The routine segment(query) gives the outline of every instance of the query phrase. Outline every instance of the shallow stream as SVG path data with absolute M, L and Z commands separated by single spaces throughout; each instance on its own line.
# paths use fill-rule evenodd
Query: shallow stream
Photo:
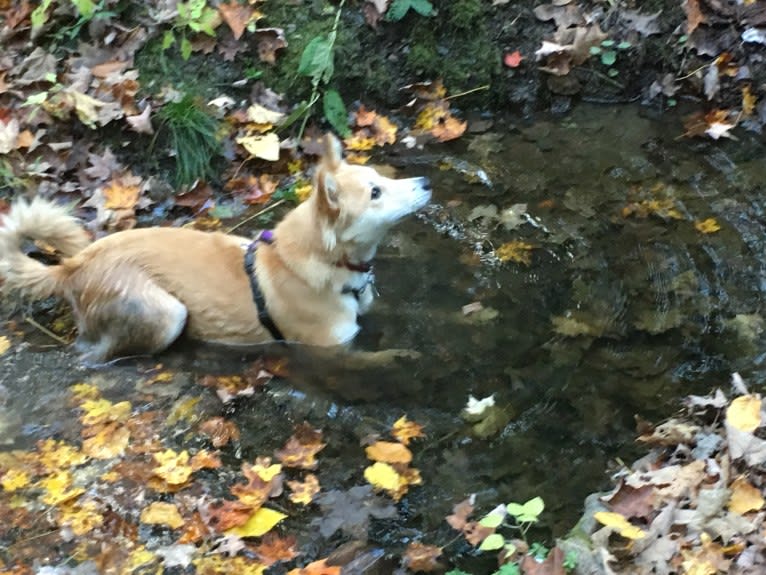
M 672 415 L 684 395 L 726 385 L 730 372 L 739 370 L 751 384 L 764 380 L 763 304 L 766 287 L 766 165 L 763 146 L 746 133 L 738 142 L 678 139 L 683 130 L 679 117 L 650 118 L 646 109 L 579 106 L 571 115 L 465 136 L 456 143 L 379 159 L 400 169 L 402 175 L 428 175 L 433 181 L 436 196 L 426 212 L 397 227 L 380 252 L 376 267 L 380 303 L 365 320 L 360 348 L 411 348 L 423 354 L 419 360 L 372 370 L 349 370 L 341 363 L 315 364 L 293 349 L 288 360 L 289 377 L 273 381 L 255 396 L 224 405 L 199 380 L 207 374 L 241 374 L 262 352 L 183 345 L 158 358 L 127 361 L 95 372 L 78 367 L 72 351 L 44 346 L 53 342 L 36 332 L 23 345 L 9 327 L 14 346 L 0 358 L 0 449 L 25 448 L 45 437 L 70 437 L 76 424 L 66 400 L 69 385 L 89 379 L 99 382 L 108 398 L 169 408 L 181 398 L 201 396 L 198 418 L 224 415 L 237 423 L 243 432 L 240 449 L 223 449 L 230 469 L 282 446 L 295 424 L 306 420 L 324 431 L 328 446 L 320 455 L 319 477 L 324 489 L 344 489 L 364 483 L 362 472 L 367 464 L 361 442 L 371 434 L 384 433 L 401 414 L 426 426 L 427 438 L 412 446 L 424 485 L 412 489 L 399 506 L 400 520 L 374 522 L 370 539 L 393 551 L 414 540 L 443 545 L 455 535 L 444 520 L 454 504 L 475 492 L 480 510 L 540 495 L 546 502 L 541 533 L 560 535 L 575 523 L 585 496 L 606 486 L 617 457 L 629 462 L 637 455 L 634 415 L 655 421 Z M 477 437 L 460 415 L 470 396 L 482 398 L 492 395 L 506 415 L 483 437 Z M 285 524 L 321 556 L 338 546 L 338 539 L 323 542 L 304 517 Z M 175 374 L 170 384 L 151 388 L 143 384 L 158 362 Z M 495 250 L 513 240 L 526 243 L 516 251 L 530 262 L 501 261 Z

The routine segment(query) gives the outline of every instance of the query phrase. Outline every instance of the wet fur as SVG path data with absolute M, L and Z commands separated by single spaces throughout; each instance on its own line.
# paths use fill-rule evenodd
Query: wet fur
M 148 228 L 120 232 L 91 243 L 85 231 L 63 208 L 38 198 L 30 202 L 16 202 L 0 228 L 0 273 L 5 291 L 16 291 L 34 300 L 53 295 L 66 298 L 73 308 L 79 331 L 76 347 L 85 361 L 95 363 L 119 356 L 162 351 L 184 332 L 194 339 L 235 345 L 271 342 L 272 336 L 259 322 L 243 260 L 243 251 L 250 239 L 222 233 L 173 228 Z M 357 315 L 364 313 L 372 303 L 373 289 L 365 289 L 358 300 L 343 292 L 344 286 L 358 288 L 367 281 L 366 275 L 336 264 L 343 261 L 359 262 L 371 260 L 386 230 L 404 216 L 425 205 L 431 195 L 427 180 L 420 178 L 401 180 L 387 179 L 368 167 L 350 165 L 342 161 L 340 143 L 328 136 L 311 197 L 288 214 L 275 228 L 273 245 L 261 244 L 256 253 L 256 274 L 272 318 L 288 340 L 321 346 L 347 345 L 358 332 Z M 47 266 L 24 255 L 19 247 L 24 238 L 46 241 L 65 255 L 59 265 Z M 370 195 L 374 186 L 383 191 L 377 200 Z

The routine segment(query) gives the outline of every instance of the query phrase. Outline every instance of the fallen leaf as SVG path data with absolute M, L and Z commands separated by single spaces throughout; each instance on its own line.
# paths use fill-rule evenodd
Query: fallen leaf
M 404 564 L 410 571 L 417 572 L 430 572 L 443 569 L 438 559 L 442 554 L 442 549 L 434 545 L 428 545 L 417 542 L 411 542 L 408 546 L 403 555 L 403 560 Z
M 289 496 L 290 501 L 297 504 L 306 505 L 310 504 L 318 493 L 320 492 L 320 487 L 318 479 L 315 474 L 308 474 L 303 482 L 299 481 L 287 481 L 286 483 L 292 492 Z
M 11 346 L 10 341 L 7 336 L 0 336 L 0 355 L 1 355 L 7 352 L 10 347 Z
M 623 537 L 633 540 L 645 537 L 645 532 L 639 528 L 632 525 L 628 522 L 626 518 L 618 513 L 601 511 L 594 514 L 594 518 L 605 526 L 612 528 Z
M 291 535 L 282 538 L 273 532 L 268 532 L 254 549 L 260 561 L 268 567 L 280 561 L 289 561 L 295 558 L 298 554 L 296 547 L 297 541 L 295 536 Z
M 408 420 L 405 414 L 394 423 L 391 433 L 399 442 L 407 446 L 412 439 L 424 437 L 423 426 L 415 422 Z
M 509 261 L 526 265 L 531 265 L 532 252 L 535 248 L 534 245 L 518 240 L 516 240 L 503 244 L 494 251 L 499 260 L 504 262 Z
M 200 431 L 204 434 L 210 437 L 212 445 L 217 448 L 227 445 L 230 441 L 239 441 L 240 437 L 240 431 L 235 422 L 226 419 L 222 417 L 215 417 L 203 422 L 200 426 Z
M 401 463 L 406 464 L 412 461 L 412 453 L 406 446 L 400 443 L 394 442 L 379 441 L 365 448 L 367 457 L 374 461 L 379 461 L 387 463 Z
M 720 224 L 713 218 L 708 218 L 701 221 L 696 221 L 694 225 L 696 230 L 704 234 L 709 234 L 717 232 L 721 229 Z
M 280 144 L 279 137 L 274 133 L 270 133 L 263 135 L 257 135 L 245 136 L 237 138 L 236 142 L 244 147 L 247 152 L 253 157 L 261 158 L 270 161 L 275 161 L 279 160 L 280 148 Z
M 176 505 L 172 503 L 164 502 L 153 502 L 140 513 L 140 521 L 145 524 L 162 525 L 175 529 L 182 527 L 185 523 Z
M 690 35 L 696 30 L 698 26 L 706 21 L 705 17 L 702 12 L 699 4 L 699 0 L 684 0 L 683 7 L 687 17 L 686 34 Z
M 276 457 L 287 467 L 291 467 L 314 470 L 318 464 L 315 458 L 316 454 L 324 448 L 326 444 L 322 442 L 322 431 L 313 428 L 307 423 L 297 426 L 294 435 L 290 437 L 285 445 L 282 449 L 275 452 Z
M 252 514 L 245 524 L 231 528 L 224 532 L 228 535 L 236 535 L 240 537 L 260 537 L 268 532 L 280 522 L 287 517 L 287 515 L 271 509 L 265 508 L 260 508 Z
M 748 432 L 754 432 L 761 424 L 761 399 L 759 395 L 744 395 L 734 399 L 726 411 L 726 422 L 730 425 L 741 431 Z
M 247 26 L 253 18 L 255 12 L 252 7 L 245 4 L 240 4 L 237 0 L 233 0 L 227 4 L 223 3 L 217 5 L 223 19 L 232 31 L 234 38 L 238 40 L 243 34 Z
M 728 503 L 728 507 L 731 512 L 737 513 L 743 515 L 748 512 L 760 510 L 764 505 L 764 499 L 760 490 L 751 484 L 745 476 L 740 476 L 730 486 L 731 492 L 731 496 Z
M 289 571 L 287 575 L 341 575 L 341 566 L 331 566 L 327 565 L 327 561 L 324 559 L 322 560 L 315 561 L 302 568 L 296 568 Z

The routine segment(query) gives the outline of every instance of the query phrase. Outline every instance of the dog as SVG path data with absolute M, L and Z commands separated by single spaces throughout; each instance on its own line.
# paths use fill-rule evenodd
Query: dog
M 161 352 L 184 333 L 193 339 L 230 345 L 249 345 L 281 340 L 325 347 L 347 346 L 359 332 L 357 318 L 371 307 L 375 293 L 371 262 L 386 231 L 401 219 L 426 205 L 432 195 L 428 178 L 389 179 L 370 167 L 349 164 L 343 160 L 341 143 L 330 134 L 325 139 L 310 198 L 289 212 L 274 230 L 254 240 L 236 235 L 179 228 L 147 228 L 122 231 L 92 242 L 84 228 L 63 208 L 40 198 L 15 202 L 0 228 L 0 272 L 4 289 L 36 300 L 55 295 L 66 299 L 72 307 L 78 330 L 75 346 L 85 363 L 98 364 L 114 358 Z M 47 265 L 24 254 L 21 248 L 24 238 L 46 242 L 63 255 L 58 265 Z

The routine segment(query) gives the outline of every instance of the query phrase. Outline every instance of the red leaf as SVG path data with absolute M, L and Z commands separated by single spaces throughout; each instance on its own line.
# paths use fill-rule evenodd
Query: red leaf
M 515 52 L 505 54 L 503 59 L 504 63 L 507 67 L 514 68 L 518 67 L 524 58 L 521 54 L 519 50 L 513 51 Z

